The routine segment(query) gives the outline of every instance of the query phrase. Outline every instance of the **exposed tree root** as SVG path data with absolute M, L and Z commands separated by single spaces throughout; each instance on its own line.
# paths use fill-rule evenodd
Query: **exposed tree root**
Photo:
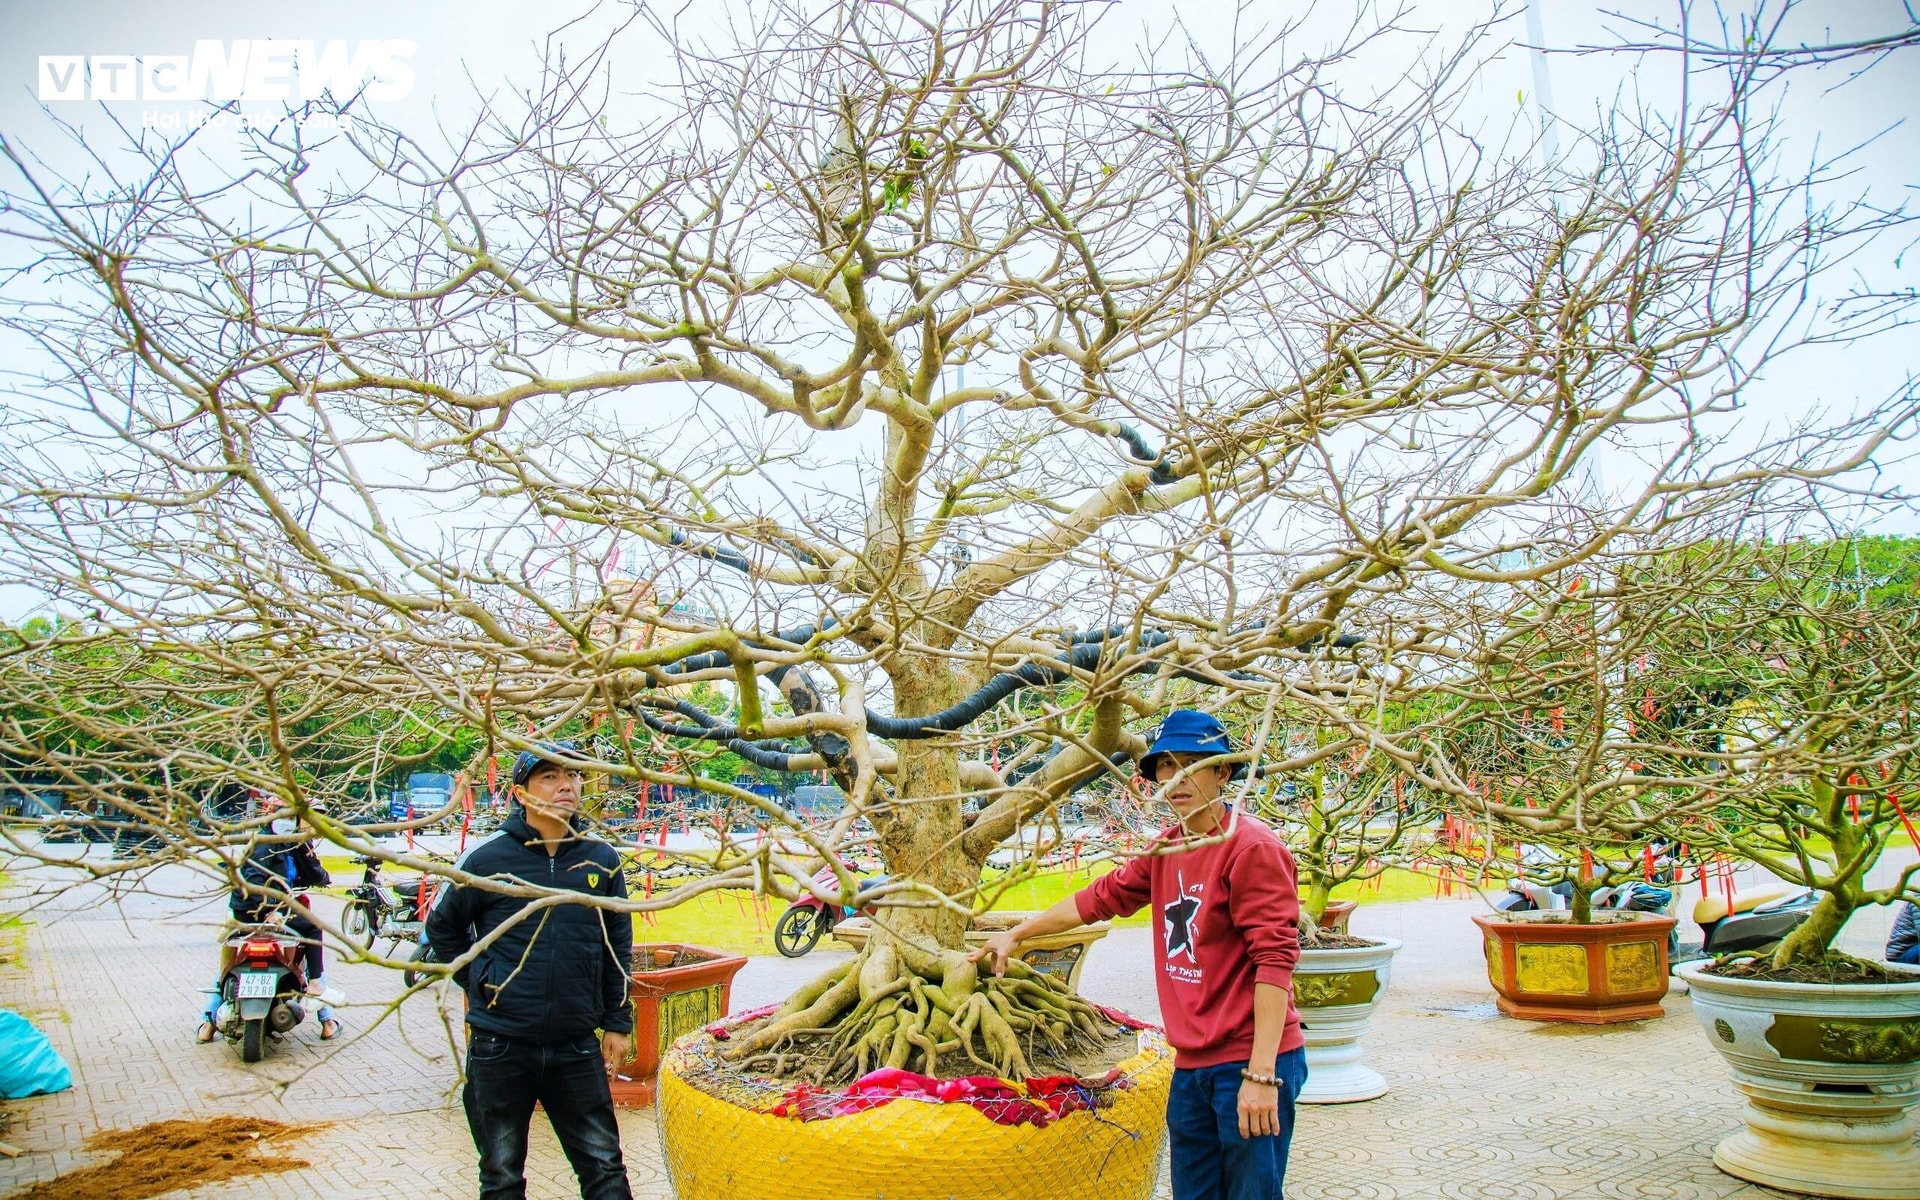
M 1017 1081 L 1038 1074 L 1070 1072 L 1074 1053 L 1106 1047 L 1122 1032 L 1088 1002 L 1067 990 L 1065 984 L 1013 961 L 1005 977 L 981 976 L 961 951 L 904 955 L 887 945 L 871 945 L 858 959 L 829 971 L 799 990 L 776 1013 L 736 1031 L 723 1056 L 745 1067 L 782 1077 L 805 1079 L 822 1086 L 848 1082 L 879 1067 L 903 1068 L 934 1077 L 989 1074 Z

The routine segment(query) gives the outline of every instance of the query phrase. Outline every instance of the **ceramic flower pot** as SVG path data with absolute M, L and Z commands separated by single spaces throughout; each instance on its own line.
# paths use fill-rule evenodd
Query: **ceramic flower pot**
M 1472 917 L 1483 932 L 1488 973 L 1501 1012 L 1520 1019 L 1603 1024 L 1659 1018 L 1665 1014 L 1661 1002 L 1668 990 L 1668 933 L 1677 924 L 1674 917 L 1638 912 L 1611 913 L 1592 924 L 1574 924 L 1567 912 L 1526 911 Z
M 1015 956 L 1036 971 L 1062 979 L 1071 991 L 1076 992 L 1088 949 L 1110 931 L 1108 922 L 1097 922 L 1058 933 L 1028 939 L 1022 943 Z M 976 918 L 965 935 L 970 948 L 982 945 L 996 932 L 1011 928 L 1030 913 L 989 913 Z M 871 933 L 872 921 L 865 917 L 851 917 L 834 926 L 833 937 L 855 951 L 863 950 Z
M 1293 974 L 1294 1000 L 1304 1027 L 1308 1081 L 1298 1101 L 1310 1104 L 1347 1103 L 1375 1099 L 1388 1091 L 1387 1079 L 1364 1063 L 1361 1040 L 1370 1027 L 1370 1018 L 1386 988 L 1393 956 L 1403 944 L 1394 939 L 1378 939 L 1376 945 L 1356 948 L 1303 949 Z
M 631 990 L 636 1021 L 629 1058 L 610 1083 L 615 1105 L 640 1108 L 654 1103 L 657 1073 L 666 1049 L 677 1039 L 724 1017 L 730 1006 L 731 980 L 746 963 L 745 957 L 693 945 L 657 943 L 634 946 Z
M 1690 987 L 1693 1010 L 1713 1046 L 1729 1064 L 1734 1084 L 1746 1097 L 1746 1127 L 1717 1144 L 1714 1164 L 1731 1175 L 1778 1189 L 1811 1195 L 1876 1200 L 1920 1200 L 1920 1160 L 1907 1114 L 1920 1099 L 1920 971 L 1911 971 L 1912 983 L 1826 985 L 1725 978 L 1706 973 L 1706 963 L 1695 962 L 1676 969 Z

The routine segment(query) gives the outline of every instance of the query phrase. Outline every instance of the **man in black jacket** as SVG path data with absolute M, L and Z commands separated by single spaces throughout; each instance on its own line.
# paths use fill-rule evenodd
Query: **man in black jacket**
M 524 1171 L 532 1109 L 541 1104 L 580 1182 L 582 1200 L 630 1200 L 608 1078 L 628 1054 L 633 1017 L 629 996 L 632 930 L 630 914 L 567 901 L 527 910 L 535 898 L 470 885 L 446 888 L 428 917 L 426 934 L 437 960 L 451 963 L 483 941 L 485 946 L 455 977 L 468 994 L 468 1058 L 464 1105 L 480 1159 L 480 1200 L 517 1200 L 525 1195 Z M 623 898 L 626 894 L 621 865 L 614 847 L 581 834 L 577 817 L 583 776 L 569 761 L 570 745 L 549 743 L 517 757 L 512 773 L 513 795 L 520 806 L 499 831 L 467 852 L 458 866 L 477 877 L 583 895 Z

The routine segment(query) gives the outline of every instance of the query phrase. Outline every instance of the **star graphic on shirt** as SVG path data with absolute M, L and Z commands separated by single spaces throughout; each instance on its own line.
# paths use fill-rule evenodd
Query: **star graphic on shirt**
M 1166 922 L 1166 956 L 1170 961 L 1176 954 L 1184 953 L 1190 962 L 1198 964 L 1193 940 L 1194 934 L 1193 925 L 1203 904 L 1197 897 L 1186 894 L 1182 877 L 1180 894 L 1163 908 Z

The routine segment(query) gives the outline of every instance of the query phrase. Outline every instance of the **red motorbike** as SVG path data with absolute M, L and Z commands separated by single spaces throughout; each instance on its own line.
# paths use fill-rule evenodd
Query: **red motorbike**
M 775 945 L 781 955 L 792 959 L 808 954 L 830 930 L 841 921 L 856 914 L 871 917 L 874 911 L 870 905 L 848 906 L 828 904 L 809 892 L 793 903 L 776 922 L 774 930 Z M 826 888 L 838 887 L 838 876 L 831 867 L 823 868 L 814 878 L 815 883 Z M 864 892 L 886 880 L 882 877 L 877 879 L 859 878 L 859 891 Z
M 238 1043 L 243 1062 L 256 1063 L 264 1056 L 268 1033 L 285 1034 L 305 1018 L 301 1001 L 308 997 L 302 940 L 280 924 L 244 926 L 229 937 L 224 948 L 227 961 L 220 980 L 220 1003 L 214 1019 L 215 1029 L 232 1043 Z

